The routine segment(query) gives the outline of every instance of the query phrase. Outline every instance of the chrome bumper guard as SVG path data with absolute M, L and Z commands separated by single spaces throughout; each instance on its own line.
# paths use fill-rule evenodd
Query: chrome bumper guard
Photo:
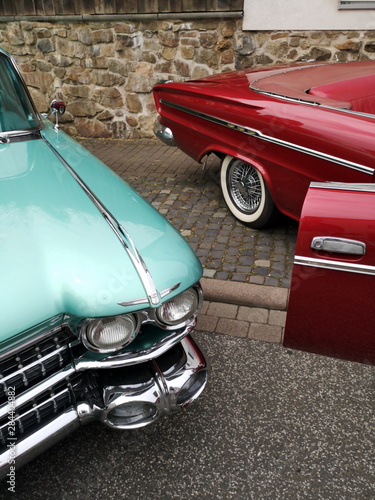
M 207 383 L 210 367 L 203 353 L 185 329 L 185 337 L 181 339 L 181 335 L 166 342 L 162 349 L 140 353 L 140 358 L 127 359 L 125 354 L 113 355 L 100 361 L 86 359 L 79 357 L 76 361 L 65 366 L 51 376 L 23 392 L 16 400 L 16 409 L 23 405 L 26 409 L 19 421 L 20 428 L 31 415 L 40 422 L 40 418 L 47 405 L 53 405 L 54 415 L 50 416 L 44 425 L 12 441 L 11 437 L 5 437 L 5 425 L 0 430 L 2 441 L 6 448 L 0 455 L 0 480 L 6 479 L 12 463 L 17 468 L 26 463 L 68 435 L 81 425 L 94 421 L 99 421 L 114 429 L 132 429 L 146 426 L 172 411 L 189 405 L 200 395 Z M 37 402 L 43 392 L 48 394 L 41 403 Z M 5 408 L 3 404 L 0 408 L 0 417 L 4 417 Z M 65 407 L 61 402 L 65 397 Z M 72 393 L 69 397 L 65 393 Z

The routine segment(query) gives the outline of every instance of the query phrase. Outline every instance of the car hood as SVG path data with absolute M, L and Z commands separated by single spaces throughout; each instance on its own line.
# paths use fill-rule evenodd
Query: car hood
M 62 313 L 83 317 L 115 315 L 148 306 L 118 305 L 147 297 L 139 275 L 120 240 L 97 207 L 64 164 L 66 160 L 113 215 L 124 229 L 145 263 L 158 291 L 162 292 L 180 283 L 179 287 L 167 296 L 166 300 L 199 280 L 201 273 L 200 263 L 182 237 L 164 218 L 126 184 L 68 136 L 49 127 L 43 132 L 44 138 L 2 145 L 0 149 L 0 284 L 1 318 L 0 341 Z M 60 158 L 53 149 L 59 150 Z

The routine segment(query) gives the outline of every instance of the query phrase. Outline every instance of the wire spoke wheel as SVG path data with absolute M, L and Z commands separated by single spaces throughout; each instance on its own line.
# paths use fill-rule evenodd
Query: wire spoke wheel
M 236 218 L 250 227 L 257 228 L 263 227 L 270 222 L 276 210 L 270 193 L 261 173 L 252 165 L 244 161 L 227 155 L 222 162 L 221 171 L 221 184 L 223 195 L 229 209 Z
M 259 175 L 256 169 L 252 166 L 240 160 L 233 161 L 227 171 L 227 180 L 228 190 L 234 202 L 238 207 L 241 210 L 246 213 L 254 213 L 259 208 L 262 197 L 262 188 Z

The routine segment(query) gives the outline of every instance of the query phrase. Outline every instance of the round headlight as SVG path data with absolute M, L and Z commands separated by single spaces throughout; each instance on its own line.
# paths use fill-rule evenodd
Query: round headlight
M 197 311 L 199 302 L 197 293 L 192 287 L 161 305 L 157 310 L 158 319 L 162 322 L 168 325 L 176 325 L 182 323 L 190 317 Z
M 131 315 L 123 315 L 119 316 L 109 317 L 89 320 L 85 330 L 86 346 L 102 352 L 108 352 L 120 349 L 130 343 L 135 337 L 137 333 L 137 321 L 135 316 Z

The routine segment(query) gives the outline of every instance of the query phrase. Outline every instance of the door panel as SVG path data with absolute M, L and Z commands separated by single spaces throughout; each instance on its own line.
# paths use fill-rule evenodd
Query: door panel
M 375 364 L 375 301 L 374 297 L 375 283 L 375 186 L 371 184 L 312 183 L 304 203 L 298 236 L 284 339 L 284 346 L 354 361 Z

